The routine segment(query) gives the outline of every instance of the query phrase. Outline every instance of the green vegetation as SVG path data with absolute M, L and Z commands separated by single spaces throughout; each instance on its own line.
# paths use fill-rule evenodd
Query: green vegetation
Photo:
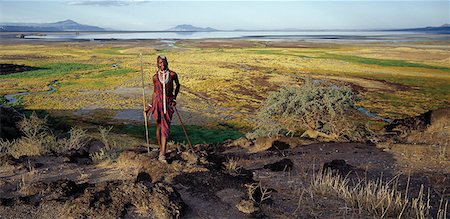
M 321 58 L 330 59 L 335 59 L 345 61 L 362 64 L 375 65 L 393 67 L 408 67 L 421 68 L 434 69 L 441 70 L 446 72 L 450 72 L 450 68 L 446 67 L 428 65 L 424 64 L 414 63 L 402 60 L 398 60 L 380 59 L 361 57 L 359 56 L 345 55 L 333 54 L 327 53 L 323 55 L 322 54 Z
M 185 127 L 191 142 L 193 145 L 206 143 L 208 144 L 215 143 L 219 143 L 224 141 L 228 139 L 237 139 L 244 136 L 239 131 L 226 129 L 210 129 L 198 126 L 192 125 L 186 125 Z M 145 138 L 145 125 L 125 125 L 119 128 L 124 132 L 140 138 Z M 171 131 L 170 135 L 172 140 L 176 142 L 183 143 L 187 143 L 185 135 L 181 126 L 179 125 L 171 125 Z M 157 142 L 154 134 L 156 130 L 154 126 L 149 126 L 149 134 L 151 142 Z
M 96 50 L 93 52 L 97 53 L 111 55 L 122 55 L 124 54 L 120 53 L 120 50 L 123 48 L 109 48 L 111 49 L 106 49 Z
M 113 70 L 109 70 L 101 72 L 99 74 L 91 76 L 91 78 L 101 78 L 113 76 L 124 75 L 131 72 L 133 72 L 136 70 L 128 69 L 115 69 Z

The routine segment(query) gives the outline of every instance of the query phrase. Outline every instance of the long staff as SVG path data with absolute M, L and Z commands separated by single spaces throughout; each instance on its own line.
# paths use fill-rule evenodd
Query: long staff
M 188 136 L 185 128 L 180 116 L 176 107 L 174 105 L 175 112 L 177 113 L 178 117 L 179 120 L 182 127 L 187 140 L 189 145 L 190 149 L 194 149 L 193 148 L 191 144 L 190 140 Z
M 150 153 L 149 142 L 149 134 L 148 127 L 147 112 L 145 112 L 146 105 L 145 100 L 145 96 L 144 73 L 143 66 L 142 53 L 140 53 L 140 65 L 141 69 L 142 83 L 142 88 L 143 96 L 142 96 L 144 112 L 144 119 L 145 125 L 146 137 L 147 149 L 148 153 Z

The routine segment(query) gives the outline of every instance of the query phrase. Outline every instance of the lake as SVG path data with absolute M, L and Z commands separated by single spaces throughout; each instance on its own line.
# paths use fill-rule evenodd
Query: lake
M 409 41 L 436 40 L 450 40 L 450 34 L 429 34 L 421 32 L 393 31 L 332 31 L 327 30 L 323 31 L 225 31 L 203 32 L 176 32 L 158 31 L 136 32 L 49 32 L 31 33 L 25 34 L 25 39 L 37 39 L 53 41 L 92 40 L 126 40 L 149 39 L 167 39 L 171 40 L 192 39 L 240 39 L 263 40 L 296 40 L 319 41 Z

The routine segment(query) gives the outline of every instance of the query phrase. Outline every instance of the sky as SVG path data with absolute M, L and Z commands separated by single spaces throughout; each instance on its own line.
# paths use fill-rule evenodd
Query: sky
M 70 19 L 82 24 L 92 25 L 117 30 L 165 30 L 180 24 L 189 24 L 200 27 L 210 27 L 222 30 L 245 29 L 257 30 L 266 29 L 284 29 L 289 28 L 314 30 L 327 29 L 364 29 L 407 28 L 433 26 L 439 26 L 450 22 L 450 5 L 449 0 L 430 1 L 424 0 L 413 1 L 397 0 L 386 1 L 376 0 L 360 0 L 356 1 L 344 0 L 333 0 L 323 1 L 319 0 L 279 1 L 236 1 L 217 1 L 205 0 L 201 1 L 121 0 L 52 0 L 48 1 L 28 0 L 0 0 L 0 23 L 12 22 L 31 23 L 50 23 Z

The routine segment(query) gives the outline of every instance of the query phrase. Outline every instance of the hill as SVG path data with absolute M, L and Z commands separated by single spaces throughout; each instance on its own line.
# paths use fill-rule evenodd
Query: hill
M 174 27 L 167 30 L 168 31 L 178 31 L 183 32 L 181 31 L 188 32 L 209 32 L 216 31 L 218 30 L 210 27 L 203 28 L 201 27 L 197 27 L 192 25 L 186 24 L 181 24 L 183 25 L 178 25 Z
M 38 31 L 106 31 L 105 29 L 95 26 L 80 24 L 74 21 L 69 19 L 70 20 L 61 21 L 53 23 L 8 23 L 0 24 L 0 32 L 15 32 Z
M 392 30 L 395 31 L 413 31 L 418 32 L 435 33 L 446 34 L 450 34 L 450 24 L 446 24 L 436 27 L 429 26 L 427 27 L 416 28 L 400 29 Z

